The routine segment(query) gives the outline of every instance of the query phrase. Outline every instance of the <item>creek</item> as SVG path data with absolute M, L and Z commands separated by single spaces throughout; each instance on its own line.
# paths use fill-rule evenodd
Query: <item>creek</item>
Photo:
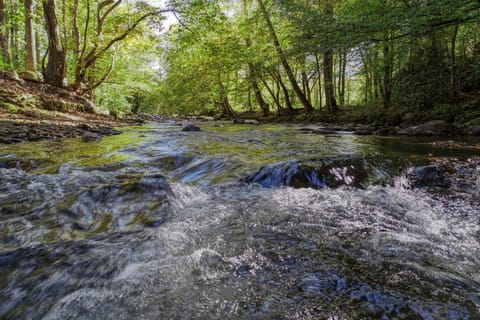
M 82 143 L 80 139 L 0 145 L 0 319 L 391 319 L 480 319 L 480 159 L 480 139 L 419 138 L 358 136 L 345 132 L 318 134 L 296 125 L 232 125 L 224 123 L 201 123 L 201 132 L 184 132 L 172 122 L 124 129 L 122 135 L 105 137 L 101 142 Z M 432 163 L 434 174 L 422 180 L 417 172 Z

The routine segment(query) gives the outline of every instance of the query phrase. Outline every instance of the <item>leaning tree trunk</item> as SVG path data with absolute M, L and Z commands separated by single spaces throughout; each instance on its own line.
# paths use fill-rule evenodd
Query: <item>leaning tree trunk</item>
M 37 70 L 36 50 L 35 41 L 35 36 L 33 20 L 33 16 L 34 0 L 25 0 L 24 4 L 25 8 L 25 29 L 26 51 L 26 62 L 27 70 L 34 72 Z
M 43 3 L 44 14 L 49 45 L 48 50 L 48 63 L 44 73 L 45 82 L 46 82 L 57 87 L 63 87 L 66 73 L 66 52 L 62 43 L 58 26 L 58 23 L 55 10 L 56 7 L 55 0 L 44 0 Z
M 305 112 L 313 112 L 313 107 L 304 94 L 298 84 L 291 68 L 282 49 L 274 28 L 268 13 L 264 4 L 262 0 L 258 0 L 259 6 L 268 28 L 270 36 L 282 64 L 289 79 L 293 89 L 302 104 L 304 108 Z
M 6 5 L 5 0 L 0 0 L 0 47 L 3 59 L 4 64 L 10 64 L 10 59 L 9 40 L 8 36 L 7 19 L 7 9 Z

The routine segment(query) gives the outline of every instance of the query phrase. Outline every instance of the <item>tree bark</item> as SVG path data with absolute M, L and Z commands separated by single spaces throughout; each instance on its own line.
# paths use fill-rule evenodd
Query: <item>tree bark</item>
M 10 64 L 11 61 L 10 56 L 8 30 L 6 22 L 7 22 L 7 9 L 6 5 L 5 0 L 0 0 L 0 45 L 4 64 Z
M 384 80 L 382 96 L 382 103 L 384 108 L 388 108 L 391 103 L 392 89 L 392 72 L 393 70 L 391 52 L 390 43 L 385 43 L 383 48 L 384 62 Z
M 333 77 L 333 49 L 327 49 L 324 53 L 324 62 L 323 66 L 324 82 L 324 88 L 326 103 L 326 108 L 327 112 L 333 112 L 337 111 L 337 105 L 335 97 Z M 328 17 L 333 17 L 333 7 L 329 0 L 326 0 L 324 8 L 324 14 Z
M 315 58 L 317 71 L 318 81 L 318 88 L 317 92 L 318 96 L 318 102 L 319 110 L 321 111 L 323 106 L 322 103 L 322 85 L 321 87 L 322 80 L 321 75 L 322 73 L 319 58 L 317 53 L 315 53 Z
M 333 50 L 329 49 L 323 54 L 323 85 L 325 89 L 325 107 L 328 112 L 333 112 L 337 111 L 337 100 L 335 100 L 335 92 L 333 86 Z
M 291 68 L 282 49 L 269 15 L 263 2 L 263 0 L 257 0 L 261 11 L 267 25 L 269 32 L 271 38 L 281 62 L 283 66 L 291 84 L 293 89 L 303 106 L 306 113 L 313 112 L 313 107 L 304 94 L 298 84 Z
M 450 82 L 452 94 L 454 101 L 457 101 L 459 96 L 458 89 L 457 73 L 456 62 L 456 52 L 455 54 L 457 36 L 458 34 L 459 25 L 457 23 L 454 27 L 454 29 L 451 40 L 450 59 Z
M 66 73 L 66 53 L 60 37 L 57 18 L 55 10 L 56 6 L 55 0 L 44 0 L 43 3 L 44 14 L 49 45 L 48 50 L 48 62 L 44 74 L 45 82 L 46 82 L 57 87 L 63 87 Z
M 35 72 L 37 69 L 36 49 L 35 36 L 35 31 L 33 22 L 34 8 L 34 0 L 25 0 L 24 4 L 25 10 L 25 29 L 26 51 L 26 66 L 28 71 Z
M 277 70 L 276 72 L 272 72 L 271 74 L 273 78 L 277 83 L 282 90 L 284 96 L 286 107 L 289 113 L 293 113 L 294 111 L 294 109 L 291 102 L 290 95 L 288 91 L 288 89 L 284 83 L 281 76 L 280 71 Z

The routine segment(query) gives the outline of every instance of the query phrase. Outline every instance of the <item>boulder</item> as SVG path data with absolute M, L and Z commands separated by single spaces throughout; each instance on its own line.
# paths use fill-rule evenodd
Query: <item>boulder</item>
M 102 136 L 99 135 L 99 134 L 91 132 L 84 132 L 82 136 L 82 140 L 83 142 L 100 141 L 102 140 Z
M 41 81 L 41 76 L 39 73 L 30 71 L 22 71 L 24 72 L 19 72 L 18 75 L 20 78 L 29 81 L 34 81 L 36 82 Z
M 431 136 L 436 135 L 449 135 L 453 133 L 453 126 L 447 122 L 442 120 L 434 120 L 419 125 L 408 127 L 404 129 L 398 131 L 398 134 L 403 135 Z
M 466 125 L 467 127 L 474 126 L 480 126 L 480 118 L 477 118 L 473 119 L 467 122 Z
M 467 127 L 465 131 L 466 134 L 474 136 L 480 136 L 480 125 L 473 125 L 468 127 Z
M 303 161 L 298 160 L 279 163 L 263 166 L 256 172 L 244 177 L 241 181 L 247 183 L 256 183 L 264 187 L 273 187 L 288 186 L 296 188 L 313 188 L 318 189 L 326 187 L 335 188 L 346 185 L 354 187 L 363 188 L 371 184 L 383 183 L 390 178 L 389 170 L 382 165 L 383 161 L 379 158 L 373 157 L 357 157 L 333 158 L 325 157 L 327 158 L 314 159 Z
M 444 174 L 445 170 L 437 166 L 433 165 L 423 166 L 417 167 L 410 169 L 407 175 L 411 183 L 414 188 L 435 187 L 448 188 L 450 184 L 446 178 Z
M 188 125 L 182 128 L 182 131 L 189 132 L 195 132 L 200 131 L 202 130 L 198 127 L 192 124 Z
M 19 82 L 19 83 L 23 83 L 25 81 L 21 79 L 18 74 L 15 70 L 2 70 L 4 71 L 0 71 L 0 78 L 5 79 L 13 80 Z

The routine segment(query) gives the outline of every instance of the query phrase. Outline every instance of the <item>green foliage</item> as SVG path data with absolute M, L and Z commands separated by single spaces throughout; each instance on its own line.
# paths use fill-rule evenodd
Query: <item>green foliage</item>
M 93 96 L 105 110 L 172 113 L 220 113 L 227 104 L 237 111 L 258 110 L 253 79 L 263 100 L 284 111 L 289 100 L 295 108 L 299 105 L 270 37 L 256 0 L 171 0 L 168 6 L 174 8 L 180 23 L 173 26 L 168 34 L 158 34 L 161 15 L 154 15 L 135 26 L 139 18 L 156 10 L 145 1 L 125 2 L 111 10 L 99 28 L 99 17 L 109 9 L 99 10 L 98 1 L 79 0 L 76 11 L 73 1 L 58 1 L 57 13 L 63 42 L 67 47 L 68 81 L 77 92 Z M 480 89 L 480 3 L 476 0 L 397 1 L 387 0 L 265 1 L 266 6 L 283 51 L 303 92 L 317 109 L 325 99 L 323 59 L 331 49 L 334 56 L 334 83 L 336 97 L 363 107 L 357 111 L 359 119 L 372 119 L 376 117 L 389 121 L 389 114 L 397 118 L 401 112 L 419 111 L 433 117 L 443 114 L 452 119 L 457 104 Z M 12 64 L 4 58 L 0 58 L 0 69 L 14 68 L 20 70 L 25 68 L 24 11 L 21 3 L 8 1 L 8 20 L 0 29 L 11 37 Z M 40 33 L 41 55 L 45 54 L 47 39 L 40 5 L 34 19 Z M 341 63 L 344 53 L 347 57 L 346 67 Z M 75 11 L 78 31 L 73 27 Z M 332 5 L 333 13 L 328 12 L 326 4 Z M 346 92 L 341 93 L 343 76 Z M 113 41 L 125 33 L 129 33 L 119 41 Z

